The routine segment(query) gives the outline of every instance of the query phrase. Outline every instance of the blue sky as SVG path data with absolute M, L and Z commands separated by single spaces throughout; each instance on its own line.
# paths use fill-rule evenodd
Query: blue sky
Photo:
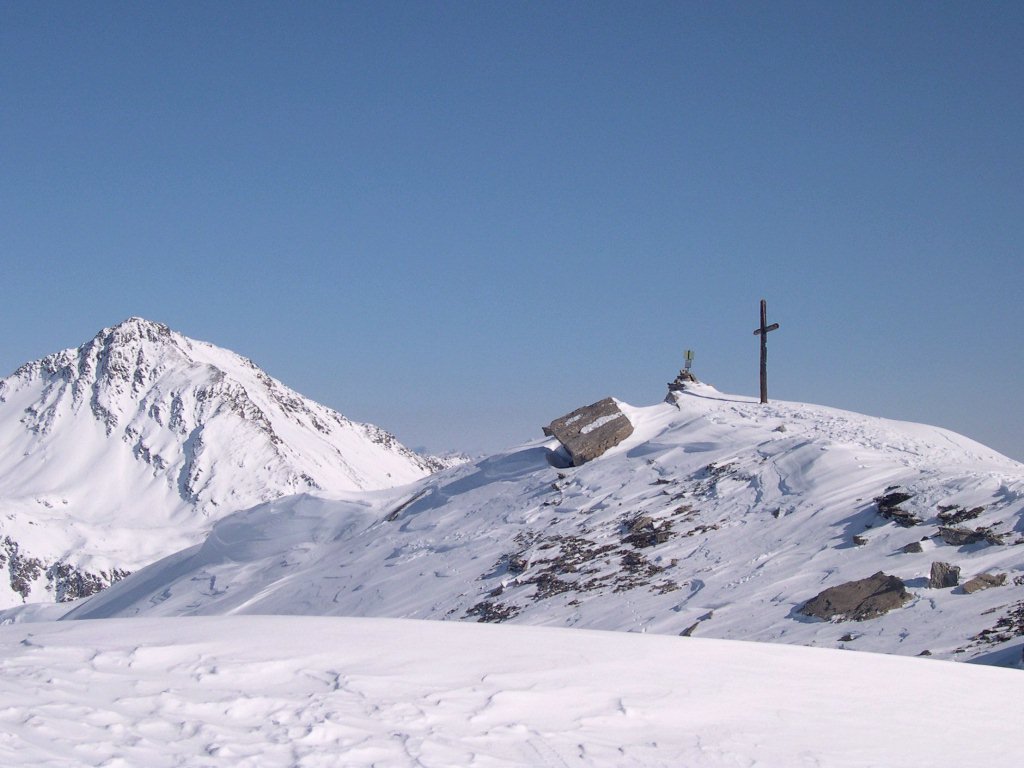
M 1024 460 L 1022 289 L 1024 285 L 1024 7 L 1016 3 L 621 3 L 583 2 L 23 3 L 0 3 L 0 219 L 1 376 L 30 359 L 83 342 L 103 327 L 137 314 L 249 356 L 286 384 L 357 419 L 382 424 L 409 445 L 485 453 L 540 435 L 542 423 L 609 394 L 638 405 L 656 402 L 692 347 L 698 376 L 724 391 L 757 395 L 759 298 L 782 328 L 770 337 L 770 395 L 946 426 Z

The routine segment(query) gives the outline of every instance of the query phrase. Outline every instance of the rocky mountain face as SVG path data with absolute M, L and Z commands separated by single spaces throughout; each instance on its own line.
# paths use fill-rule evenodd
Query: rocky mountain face
M 800 403 L 775 402 L 765 405 L 692 382 L 662 404 L 641 408 L 617 404 L 634 429 L 622 442 L 581 466 L 570 466 L 555 436 L 434 475 L 408 487 L 371 496 L 359 492 L 329 499 L 314 493 L 279 499 L 220 520 L 202 544 L 168 557 L 75 607 L 69 618 L 267 613 L 402 617 L 547 625 L 803 644 L 943 658 L 1020 661 L 1024 629 L 1024 466 L 948 430 Z
M 26 601 L 69 599 L 94 592 L 145 564 L 199 540 L 215 520 L 243 508 L 293 493 L 374 490 L 410 483 L 446 465 L 408 450 L 394 436 L 375 426 L 353 422 L 333 410 L 302 397 L 241 356 L 177 333 L 163 325 L 135 317 L 103 330 L 85 344 L 24 365 L 0 383 L 0 570 L 0 606 Z

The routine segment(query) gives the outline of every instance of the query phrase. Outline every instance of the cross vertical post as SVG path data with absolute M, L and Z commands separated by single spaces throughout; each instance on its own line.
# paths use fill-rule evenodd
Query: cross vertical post
M 768 401 L 767 388 L 767 333 L 780 327 L 778 323 L 767 325 L 767 319 L 766 300 L 761 298 L 760 305 L 760 327 L 754 331 L 754 335 L 760 335 L 760 402 L 765 405 Z

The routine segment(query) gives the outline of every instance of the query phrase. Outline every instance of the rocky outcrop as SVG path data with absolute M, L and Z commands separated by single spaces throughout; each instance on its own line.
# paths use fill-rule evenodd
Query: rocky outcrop
M 827 620 L 839 621 L 848 620 L 862 621 L 878 617 L 893 609 L 900 607 L 911 598 L 902 580 L 879 571 L 872 576 L 826 589 L 805 603 L 800 609 L 801 614 Z
M 569 453 L 574 466 L 579 466 L 601 455 L 631 435 L 634 429 L 632 424 L 611 397 L 578 409 L 567 415 L 555 420 L 542 429 L 545 435 L 556 437 Z
M 115 568 L 110 572 L 93 573 L 62 561 L 48 562 L 42 558 L 29 556 L 11 536 L 5 536 L 0 542 L 0 572 L 6 568 L 11 590 L 21 596 L 22 601 L 29 599 L 37 585 L 43 585 L 46 592 L 52 593 L 55 602 L 67 602 L 94 594 L 129 575 L 129 571 Z
M 885 518 L 890 520 L 903 527 L 910 527 L 918 524 L 922 521 L 916 515 L 901 508 L 901 504 L 913 498 L 913 494 L 893 489 L 888 489 L 887 493 L 874 499 L 880 515 Z
M 932 563 L 930 572 L 929 587 L 937 589 L 956 587 L 959 583 L 960 567 L 949 564 L 950 563 L 936 561 Z
M 943 524 L 949 526 L 954 526 L 959 524 L 979 517 L 986 509 L 982 506 L 974 507 L 970 509 L 956 505 L 943 505 L 939 507 L 938 520 Z
M 946 544 L 953 546 L 963 546 L 983 542 L 993 545 L 1003 545 L 1001 539 L 986 528 L 971 529 L 963 527 L 955 527 L 939 526 L 938 534 Z

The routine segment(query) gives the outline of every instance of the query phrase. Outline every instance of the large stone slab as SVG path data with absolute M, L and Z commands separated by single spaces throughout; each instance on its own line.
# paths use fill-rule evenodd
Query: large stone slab
M 959 583 L 960 567 L 944 562 L 937 561 L 932 563 L 930 572 L 929 587 L 937 589 L 956 587 Z
M 992 587 L 1001 586 L 1006 582 L 1006 574 L 991 574 L 986 572 L 978 575 L 966 582 L 962 587 L 964 593 L 969 594 Z
M 878 617 L 893 609 L 900 607 L 911 598 L 902 580 L 897 577 L 878 572 L 869 577 L 826 589 L 800 607 L 800 612 L 806 615 L 833 621 L 853 620 L 861 621 Z
M 630 436 L 635 428 L 613 399 L 609 397 L 587 406 L 578 409 L 554 421 L 543 429 L 544 435 L 556 437 L 567 450 L 575 467 L 598 457 Z

